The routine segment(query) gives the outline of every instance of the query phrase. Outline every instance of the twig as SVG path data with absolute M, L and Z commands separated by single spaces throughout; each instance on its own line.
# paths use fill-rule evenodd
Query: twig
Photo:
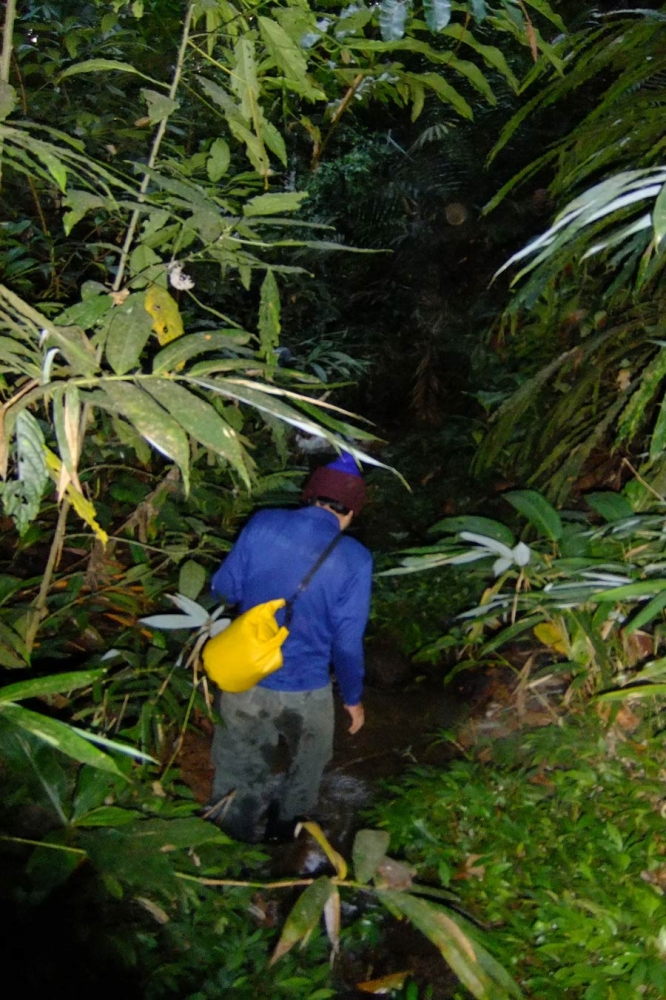
M 651 493 L 663 504 L 666 504 L 666 499 L 653 488 L 638 472 L 631 464 L 626 457 L 623 457 L 621 464 L 626 465 L 637 480 Z
M 32 651 L 42 614 L 45 608 L 49 589 L 62 552 L 65 537 L 67 517 L 71 503 L 65 498 L 61 504 L 57 524 L 52 542 L 46 567 L 37 597 L 31 610 L 25 637 L 25 642 L 28 652 Z
M 331 136 L 341 117 L 348 106 L 364 78 L 363 74 L 359 73 L 354 79 L 332 116 L 330 126 L 326 135 L 320 145 L 316 148 L 312 158 L 311 165 L 313 170 L 316 170 L 328 144 Z
M 174 100 L 177 93 L 182 73 L 194 11 L 194 3 L 189 3 L 186 14 L 177 61 L 168 96 L 170 100 Z M 139 221 L 141 210 L 137 208 L 132 214 L 123 244 L 117 272 L 112 291 L 117 291 L 121 288 L 130 251 Z M 146 169 L 139 190 L 137 201 L 144 202 L 152 174 L 166 130 L 168 118 L 164 118 L 159 124 L 152 146 Z

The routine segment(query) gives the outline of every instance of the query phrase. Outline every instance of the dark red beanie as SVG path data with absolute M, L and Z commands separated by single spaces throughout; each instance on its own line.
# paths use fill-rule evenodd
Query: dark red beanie
M 360 513 L 364 505 L 366 489 L 364 479 L 359 475 L 352 475 L 324 465 L 315 471 L 302 491 L 302 500 L 306 502 L 320 498 L 327 498 L 338 502 L 353 511 L 356 516 Z

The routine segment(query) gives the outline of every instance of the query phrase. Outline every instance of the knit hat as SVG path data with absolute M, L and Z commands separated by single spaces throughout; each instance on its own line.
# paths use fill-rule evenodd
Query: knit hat
M 358 516 L 365 502 L 365 483 L 355 460 L 351 454 L 344 452 L 328 465 L 316 469 L 303 490 L 302 497 L 304 502 L 320 499 L 328 499 L 336 501 L 351 510 Z

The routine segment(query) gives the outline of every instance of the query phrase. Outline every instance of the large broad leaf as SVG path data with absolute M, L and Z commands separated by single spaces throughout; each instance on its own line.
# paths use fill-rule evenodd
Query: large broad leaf
M 116 375 L 123 375 L 138 366 L 141 354 L 151 333 L 152 321 L 144 306 L 144 293 L 135 293 L 130 295 L 122 305 L 113 309 L 108 321 L 106 345 L 106 356 Z
M 128 382 L 105 380 L 102 397 L 95 395 L 94 402 L 98 405 L 104 405 L 104 396 L 108 397 L 108 407 L 126 418 L 153 447 L 178 465 L 182 474 L 185 492 L 189 492 L 189 445 L 187 437 L 181 426 L 143 390 Z
M 1 702 L 0 707 L 1 716 L 16 727 L 27 731 L 59 751 L 79 762 L 115 774 L 120 774 L 116 765 L 111 757 L 97 749 L 68 725 L 44 715 L 31 711 L 11 702 Z
M 533 490 L 517 490 L 503 494 L 504 498 L 508 500 L 516 510 L 523 514 L 534 527 L 552 541 L 556 541 L 562 536 L 562 524 L 560 516 L 553 506 L 539 493 Z
M 406 917 L 434 944 L 465 987 L 479 1000 L 505 1000 L 510 997 L 521 998 L 521 992 L 509 975 L 476 940 L 472 939 L 459 925 L 459 919 L 426 901 L 398 891 L 378 891 L 377 896 L 391 913 L 399 912 Z
M 585 501 L 591 508 L 608 522 L 624 519 L 633 516 L 635 513 L 628 499 L 620 494 L 609 491 L 585 494 Z
M 212 405 L 179 384 L 167 379 L 149 379 L 145 384 L 147 390 L 178 422 L 188 434 L 205 447 L 224 458 L 240 475 L 248 488 L 251 484 L 243 449 L 235 431 L 217 412 Z
M 411 8 L 411 0 L 381 0 L 379 12 L 379 22 L 382 39 L 387 42 L 400 41 L 404 37 L 408 12 Z
M 325 906 L 334 888 L 329 877 L 320 877 L 302 893 L 288 917 L 270 963 L 272 965 L 288 952 L 300 940 L 306 941 L 319 921 L 324 911 Z
M 61 693 L 68 693 L 79 688 L 86 687 L 103 677 L 105 673 L 104 669 L 78 671 L 21 681 L 0 688 L 0 703 L 7 701 L 14 702 L 29 698 L 44 697 Z
M 307 73 L 308 69 L 308 62 L 302 48 L 296 44 L 283 28 L 275 21 L 268 17 L 260 16 L 257 19 L 262 38 L 270 55 L 286 78 L 300 83 L 304 86 L 308 85 Z
M 424 9 L 426 22 L 432 31 L 437 32 L 446 27 L 450 21 L 452 5 L 450 0 L 424 0 Z
M 370 881 L 384 857 L 389 846 L 390 836 L 387 831 L 370 829 L 363 829 L 358 831 L 354 840 L 352 851 L 355 881 L 365 884 Z

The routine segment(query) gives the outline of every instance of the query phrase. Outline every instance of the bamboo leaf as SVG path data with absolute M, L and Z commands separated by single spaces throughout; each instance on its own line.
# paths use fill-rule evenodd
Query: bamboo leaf
M 0 715 L 17 728 L 25 730 L 55 749 L 79 762 L 116 775 L 121 774 L 112 758 L 94 747 L 76 731 L 71 727 L 59 721 L 24 708 L 12 702 L 1 702 L 0 707 Z
M 347 871 L 347 864 L 345 860 L 332 846 L 326 837 L 321 828 L 316 822 L 308 821 L 297 824 L 295 835 L 297 837 L 301 829 L 305 829 L 316 841 L 321 847 L 329 860 L 336 870 L 338 877 L 342 880 L 346 879 Z
M 286 921 L 279 941 L 270 961 L 271 966 L 291 950 L 298 941 L 306 939 L 320 920 L 327 902 L 335 888 L 328 877 L 320 877 L 301 894 Z
M 408 12 L 411 8 L 411 0 L 381 0 L 379 7 L 379 22 L 382 39 L 386 42 L 396 42 L 404 37 Z
M 206 448 L 225 459 L 240 475 L 248 488 L 251 484 L 248 468 L 248 460 L 237 433 L 209 403 L 174 381 L 156 378 L 145 381 L 145 388 L 170 414 L 187 433 Z
M 91 73 L 106 73 L 111 71 L 115 71 L 133 74 L 138 76 L 158 86 L 168 88 L 168 84 L 165 84 L 146 75 L 138 70 L 130 64 L 120 61 L 110 59 L 96 58 L 78 63 L 68 67 L 58 76 L 58 82 L 75 75 Z
M 190 334 L 169 344 L 155 356 L 153 363 L 153 373 L 159 375 L 175 370 L 191 357 L 210 352 L 228 351 L 249 341 L 252 335 L 245 331 L 233 329 L 218 331 L 212 331 L 205 333 Z
M 107 397 L 106 407 L 126 418 L 148 442 L 155 449 L 176 463 L 182 473 L 185 492 L 189 492 L 189 442 L 181 426 L 142 389 L 128 382 L 105 380 L 102 394 L 95 397 L 95 404 L 104 406 Z
M 60 693 L 69 693 L 80 688 L 89 686 L 105 675 L 105 669 L 94 669 L 51 675 L 41 678 L 36 678 L 7 685 L 0 689 L 0 702 L 9 701 L 15 702 L 28 698 L 44 697 Z
M 666 591 L 662 591 L 641 608 L 631 620 L 624 628 L 624 634 L 629 635 L 646 625 L 660 614 L 666 606 Z
M 497 1000 L 501 997 L 522 997 L 521 992 L 508 974 L 477 941 L 472 939 L 459 925 L 458 920 L 451 914 L 426 901 L 398 891 L 378 891 L 377 896 L 390 912 L 397 911 L 408 919 L 434 944 L 465 987 L 479 1000 Z
M 661 242 L 666 234 L 666 183 L 656 198 L 652 214 L 652 221 L 656 248 L 659 249 Z
M 441 76 L 437 73 L 433 72 L 427 72 L 419 75 L 418 79 L 426 86 L 433 90 L 442 102 L 451 104 L 460 115 L 468 119 L 473 119 L 473 112 L 471 107 L 464 97 L 450 84 Z
M 562 524 L 560 516 L 553 506 L 539 493 L 533 490 L 509 491 L 503 495 L 506 500 L 528 519 L 531 524 L 553 541 L 557 541 L 562 536 Z
M 429 534 L 448 533 L 458 533 L 462 531 L 466 531 L 489 537 L 503 543 L 510 548 L 514 548 L 515 542 L 514 535 L 508 527 L 500 522 L 485 517 L 472 515 L 462 515 L 454 517 L 448 517 L 438 522 L 429 529 Z
M 424 0 L 424 5 L 425 19 L 428 26 L 432 31 L 437 32 L 444 28 L 448 25 L 451 18 L 451 0 Z
M 355 880 L 363 884 L 367 884 L 375 873 L 379 865 L 385 856 L 390 842 L 390 834 L 385 830 L 363 829 L 358 831 L 354 840 L 352 851 L 352 856 Z

